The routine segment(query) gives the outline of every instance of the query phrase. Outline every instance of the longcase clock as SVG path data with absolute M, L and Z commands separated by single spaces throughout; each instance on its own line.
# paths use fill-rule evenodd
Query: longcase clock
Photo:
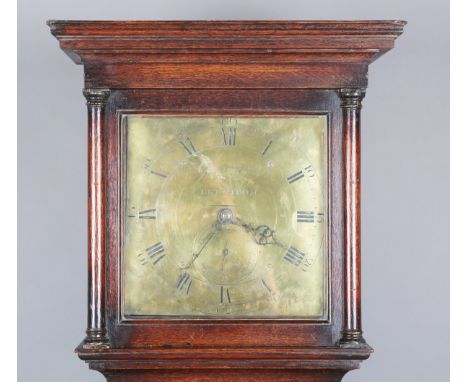
M 84 65 L 88 121 L 88 326 L 85 338 L 75 352 L 110 382 L 203 381 L 340 381 L 345 373 L 356 368 L 372 351 L 362 336 L 360 289 L 360 111 L 367 84 L 368 64 L 393 47 L 405 24 L 401 21 L 223 21 L 197 22 L 49 21 L 52 33 L 75 63 Z

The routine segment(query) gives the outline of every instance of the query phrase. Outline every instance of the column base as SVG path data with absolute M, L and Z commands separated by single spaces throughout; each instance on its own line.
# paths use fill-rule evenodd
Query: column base
M 357 348 L 373 350 L 372 349 L 368 344 L 362 335 L 362 331 L 345 331 L 342 333 L 342 337 L 339 342 L 339 346 L 342 348 Z
M 92 350 L 110 349 L 110 342 L 108 338 L 106 329 L 88 329 L 86 332 L 86 337 L 82 344 L 83 349 Z

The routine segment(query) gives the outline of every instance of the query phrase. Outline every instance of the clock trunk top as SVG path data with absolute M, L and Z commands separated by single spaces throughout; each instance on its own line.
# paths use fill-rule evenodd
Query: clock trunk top
M 322 88 L 367 87 L 367 65 L 394 46 L 394 41 L 403 31 L 405 21 L 68 21 L 52 20 L 48 22 L 52 33 L 60 42 L 60 46 L 76 63 L 85 65 L 85 88 L 299 88 Z

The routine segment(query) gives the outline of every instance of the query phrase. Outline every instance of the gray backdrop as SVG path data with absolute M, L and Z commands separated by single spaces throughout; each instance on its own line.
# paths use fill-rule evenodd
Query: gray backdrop
M 396 48 L 370 66 L 370 83 L 363 110 L 362 158 L 363 318 L 365 337 L 376 351 L 360 370 L 349 373 L 344 381 L 416 381 L 435 382 L 448 381 L 449 352 L 449 285 L 449 199 L 449 6 L 446 0 L 310 0 L 262 1 L 178 0 L 157 1 L 143 0 L 85 0 L 75 1 L 53 0 L 19 0 L 18 122 L 19 214 L 19 380 L 23 382 L 66 382 L 105 381 L 102 376 L 89 370 L 73 353 L 73 348 L 83 339 L 86 322 L 86 110 L 81 91 L 83 84 L 83 68 L 74 64 L 59 48 L 45 23 L 48 18 L 66 19 L 404 19 L 409 22 L 404 33 L 396 42 Z

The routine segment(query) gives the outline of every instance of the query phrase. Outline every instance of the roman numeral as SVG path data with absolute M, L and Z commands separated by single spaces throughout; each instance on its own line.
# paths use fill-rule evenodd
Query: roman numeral
M 185 294 L 188 295 L 190 291 L 192 283 L 192 281 L 190 275 L 186 272 L 184 272 L 179 278 L 177 283 L 176 285 L 176 289 L 177 289 L 181 292 L 183 292 L 185 289 Z
M 156 209 L 147 209 L 149 210 L 145 210 L 138 212 L 138 218 L 141 219 L 156 219 Z
M 324 214 L 322 213 L 316 213 L 312 211 L 297 211 L 297 222 L 300 223 L 322 223 L 324 220 Z
M 196 155 L 196 150 L 190 138 L 188 137 L 186 137 L 182 139 L 178 141 L 190 155 Z
M 163 174 L 164 173 L 156 172 L 156 171 L 149 169 L 151 170 L 149 170 L 152 175 L 155 175 L 160 177 L 167 178 L 167 175 Z
M 229 130 L 228 130 L 223 127 L 220 129 L 222 130 L 224 145 L 227 146 L 235 146 L 236 144 L 236 134 L 237 128 L 235 127 L 230 127 Z
M 272 292 L 272 291 L 268 284 L 262 279 L 261 282 L 263 286 L 268 292 L 270 295 Z
M 167 175 L 160 172 L 158 172 L 152 169 L 153 161 L 152 161 L 149 159 L 145 159 L 144 166 L 144 168 L 148 170 L 152 175 L 155 175 L 163 178 L 167 178 Z
M 238 123 L 237 119 L 230 117 L 226 117 L 228 118 L 222 118 L 220 122 L 221 126 L 223 126 L 227 128 L 231 127 L 233 128 L 237 127 Z
M 302 252 L 293 247 L 289 247 L 285 254 L 283 258 L 287 261 L 296 266 L 300 265 L 305 256 L 306 255 Z
M 288 177 L 287 179 L 289 184 L 293 183 L 298 180 L 304 177 L 304 172 L 303 174 L 302 170 Z
M 297 211 L 297 222 L 300 223 L 313 223 L 314 221 L 314 212 L 312 211 Z
M 147 248 L 141 253 L 137 255 L 139 257 L 141 265 L 145 265 L 149 262 L 152 262 L 154 266 L 155 265 L 165 257 L 165 254 L 163 254 L 164 250 L 164 248 L 161 242 L 159 242 Z
M 156 219 L 156 209 L 149 209 L 140 211 L 138 212 L 139 213 L 135 212 L 135 207 L 131 207 L 131 213 L 127 216 L 131 218 L 148 219 Z
M 146 249 L 146 251 L 149 257 L 152 258 L 153 258 L 160 254 L 164 252 L 164 248 L 161 242 L 159 242 Z
M 266 146 L 261 153 L 262 156 L 264 156 L 270 147 L 273 141 L 271 139 L 268 144 Z
M 288 183 L 293 183 L 298 180 L 303 178 L 306 176 L 310 178 L 315 176 L 313 169 L 311 165 L 307 165 L 309 166 L 306 166 L 300 171 L 292 175 L 287 178 Z
M 229 288 L 222 286 L 220 288 L 220 303 L 223 304 L 226 302 L 230 304 L 231 304 L 231 298 Z
M 303 168 L 305 175 L 307 175 L 309 177 L 313 177 L 315 175 L 313 169 L 311 165 L 307 165 L 309 166 L 304 167 L 304 170 Z

